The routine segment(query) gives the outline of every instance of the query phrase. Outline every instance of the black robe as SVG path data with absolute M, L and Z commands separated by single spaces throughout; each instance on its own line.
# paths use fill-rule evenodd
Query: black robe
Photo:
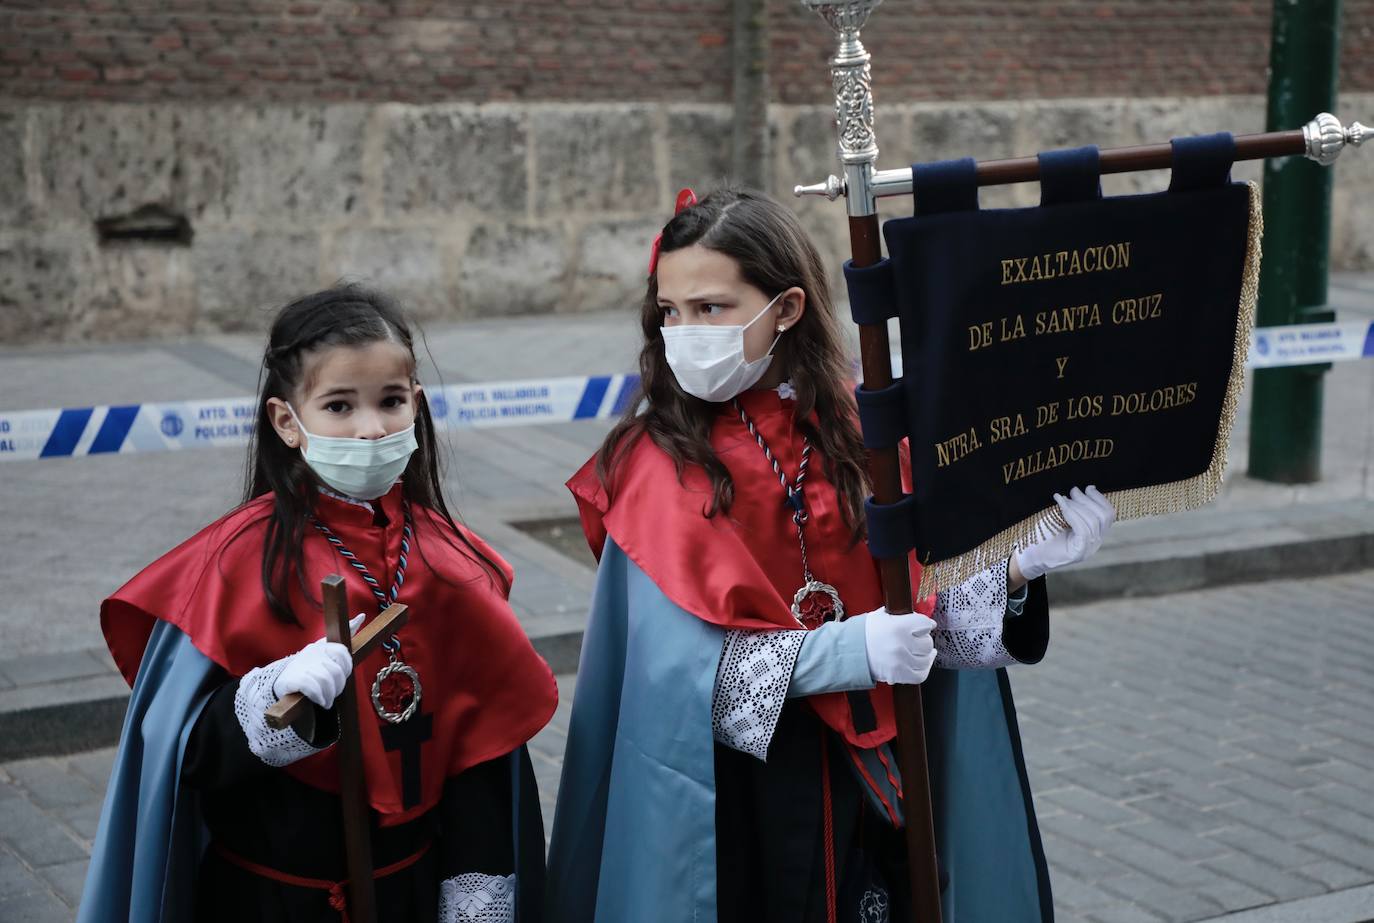
M 212 843 L 202 859 L 196 887 L 196 920 L 211 923 L 252 920 L 264 923 L 339 923 L 326 890 L 282 883 L 253 873 L 223 858 L 217 846 L 254 863 L 296 876 L 332 881 L 347 879 L 340 797 L 307 785 L 255 757 L 233 712 L 238 679 L 226 681 L 212 696 L 188 739 L 182 782 L 199 792 L 201 809 Z M 544 840 L 542 818 L 531 764 L 524 746 L 509 755 L 479 764 L 447 780 L 439 805 L 413 821 L 384 828 L 370 811 L 374 868 L 383 868 L 430 846 L 415 864 L 375 881 L 379 919 L 392 923 L 430 923 L 436 919 L 441 880 L 468 872 L 502 876 L 515 873 L 517 840 L 522 853 L 519 916 L 522 923 L 539 920 L 542 882 L 528 879 L 542 873 Z M 317 727 L 337 728 L 332 712 L 317 711 Z
M 783 708 L 765 762 L 717 743 L 715 747 L 718 923 L 827 923 L 826 860 L 824 851 L 822 746 L 829 762 L 837 916 L 837 923 L 896 923 L 910 919 L 911 896 L 905 836 L 868 797 L 840 738 L 823 724 L 802 699 L 790 699 Z M 1047 866 L 1043 855 L 1006 670 L 996 670 L 1001 713 L 992 720 L 1005 720 L 1014 777 L 1020 789 L 1024 817 L 1013 819 L 1024 827 L 1038 888 L 1038 908 L 1027 908 L 1027 917 L 1053 923 L 1053 910 Z M 933 803 L 939 805 L 954 781 L 945 777 L 947 737 L 953 733 L 944 710 L 957 695 L 961 672 L 936 669 L 923 686 Z M 1047 649 L 1049 625 L 1048 602 L 1044 580 L 1032 581 L 1022 615 L 1006 619 L 1004 641 L 1010 653 L 1025 663 L 1039 662 Z M 958 903 L 941 863 L 940 879 L 946 921 L 956 920 Z M 946 814 L 936 810 L 936 841 L 947 844 Z M 974 671 L 990 682 L 994 671 Z

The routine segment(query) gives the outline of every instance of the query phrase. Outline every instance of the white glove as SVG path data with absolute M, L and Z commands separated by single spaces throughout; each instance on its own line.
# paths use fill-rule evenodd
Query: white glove
M 920 684 L 926 679 L 935 661 L 935 652 L 931 634 L 936 622 L 926 616 L 917 613 L 897 615 L 890 615 L 884 607 L 856 617 L 865 620 L 865 642 L 870 672 L 874 681 L 896 684 Z
M 1047 539 L 1017 551 L 1017 565 L 1027 581 L 1036 579 L 1051 570 L 1082 561 L 1097 551 L 1116 515 L 1113 505 L 1091 484 L 1085 491 L 1074 487 L 1067 498 L 1055 493 L 1054 498 L 1070 528 L 1059 532 Z
M 279 699 L 290 693 L 299 692 L 319 707 L 328 709 L 345 687 L 353 668 L 352 653 L 346 645 L 320 638 L 289 657 L 273 686 L 273 692 Z M 356 633 L 366 616 L 360 612 L 349 624 L 351 634 Z

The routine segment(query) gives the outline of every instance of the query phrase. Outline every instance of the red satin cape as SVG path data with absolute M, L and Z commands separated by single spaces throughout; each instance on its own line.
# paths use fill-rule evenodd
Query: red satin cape
M 598 477 L 592 458 L 567 483 L 577 501 L 586 539 L 598 558 L 609 535 L 672 602 L 703 620 L 728 629 L 799 629 L 789 607 L 803 580 L 800 546 L 778 477 L 731 404 L 725 404 L 712 426 L 711 445 L 734 479 L 735 500 L 728 515 L 704 516 L 713 495 L 709 477 L 698 466 L 687 466 L 680 481 L 673 461 L 648 437 L 639 438 L 612 471 L 609 491 Z M 813 447 L 804 489 L 810 519 L 804 529 L 812 575 L 836 588 L 849 615 L 867 612 L 884 605 L 878 570 L 865 542 L 854 542 L 819 450 Z M 800 465 L 802 438 L 794 417 L 795 402 L 772 391 L 749 391 L 738 398 L 791 481 Z M 891 687 L 881 683 L 869 693 L 878 727 L 858 731 L 846 694 L 834 693 L 808 697 L 808 701 L 822 720 L 856 746 L 872 748 L 895 737 Z M 933 610 L 933 597 L 916 608 L 927 615 Z
M 444 532 L 461 548 L 440 514 L 412 504 L 414 536 L 399 601 L 410 606 L 409 622 L 399 631 L 403 660 L 417 670 L 423 687 L 419 714 L 432 716 L 431 739 L 421 746 L 421 802 L 406 809 L 402 801 L 401 752 L 385 750 L 370 694 L 373 677 L 389 658 L 379 648 L 357 667 L 354 672 L 369 801 L 385 826 L 409 821 L 438 803 L 445 779 L 524 744 L 550 720 L 558 700 L 555 680 L 547 664 L 535 651 L 509 605 L 501 585 L 470 556 L 449 543 Z M 302 625 L 283 624 L 267 607 L 260 576 L 266 525 L 274 499 L 268 493 L 231 512 L 144 569 L 101 605 L 101 625 L 115 662 L 131 686 L 156 619 L 167 621 L 186 634 L 200 651 L 235 677 L 292 653 L 324 634 L 319 588 L 322 578 L 335 572 L 345 577 L 351 611 L 375 617 L 380 607 L 361 575 L 314 529 L 306 526 L 303 548 L 305 581 L 314 599 L 307 600 L 293 579 L 289 602 Z M 391 586 L 403 532 L 401 486 L 374 502 L 387 516 L 382 525 L 364 508 L 321 493 L 316 513 L 387 589 Z M 323 790 L 338 792 L 338 767 L 333 747 L 284 768 L 297 779 Z M 511 567 L 477 536 L 460 526 L 464 537 L 498 566 L 510 584 Z

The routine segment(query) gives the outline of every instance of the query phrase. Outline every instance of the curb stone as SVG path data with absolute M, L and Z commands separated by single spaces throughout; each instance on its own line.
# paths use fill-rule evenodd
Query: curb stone
M 1103 563 L 1089 567 L 1070 568 L 1055 577 L 1051 600 L 1058 605 L 1080 605 L 1108 598 L 1156 596 L 1185 591 L 1283 578 L 1324 576 L 1374 567 L 1374 519 L 1373 515 L 1363 518 L 1363 528 L 1352 528 L 1345 534 L 1262 544 L 1237 543 L 1232 547 L 1191 554 L 1173 554 Z M 128 696 L 111 665 L 109 676 L 98 679 L 85 695 L 72 695 L 70 701 L 33 705 L 35 687 L 0 690 L 0 762 L 30 757 L 71 753 L 117 743 Z M 585 612 L 556 619 L 557 624 L 531 638 L 535 647 L 557 675 L 577 672 Z M 62 683 L 48 684 L 60 696 Z M 1186 552 L 1186 541 L 1172 543 Z M 88 653 L 77 650 L 72 657 L 86 657 Z

